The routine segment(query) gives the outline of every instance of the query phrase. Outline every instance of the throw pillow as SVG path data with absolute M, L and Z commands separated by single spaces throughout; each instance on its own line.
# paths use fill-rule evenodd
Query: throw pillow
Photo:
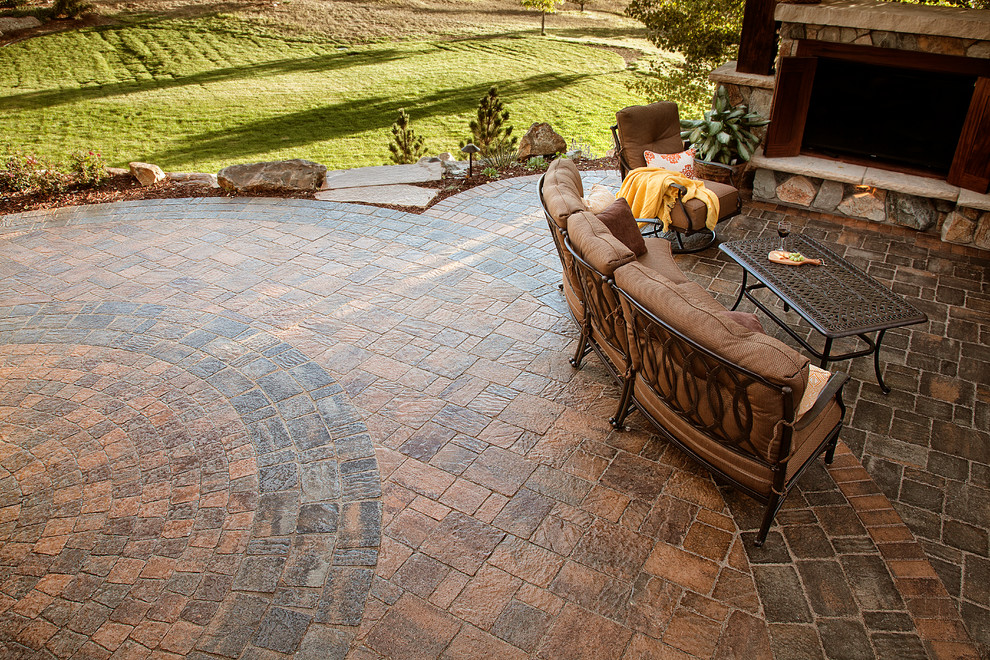
M 590 189 L 587 197 L 582 198 L 586 208 L 594 214 L 600 213 L 616 200 L 615 194 L 605 186 L 601 184 L 593 184 Z
M 733 321 L 751 331 L 765 334 L 764 328 L 755 314 L 747 312 L 727 310 L 721 313 Z
M 595 216 L 609 229 L 612 235 L 632 251 L 638 258 L 647 252 L 646 245 L 637 223 L 629 205 L 625 198 L 619 198 Z
M 698 178 L 695 173 L 694 166 L 695 149 L 691 148 L 687 150 L 672 154 L 660 154 L 647 150 L 643 153 L 648 167 L 656 167 L 680 173 L 689 178 L 694 179 Z
M 812 408 L 822 390 L 824 389 L 828 381 L 831 376 L 831 372 L 809 364 L 809 376 L 807 385 L 801 400 L 798 405 L 795 416 L 795 420 L 799 419 L 803 415 Z

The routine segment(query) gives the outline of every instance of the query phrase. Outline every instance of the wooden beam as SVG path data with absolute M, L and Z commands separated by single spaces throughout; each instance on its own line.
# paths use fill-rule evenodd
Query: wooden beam
M 777 48 L 776 27 L 773 14 L 778 0 L 746 0 L 737 63 L 737 72 L 765 75 L 769 75 L 772 70 Z

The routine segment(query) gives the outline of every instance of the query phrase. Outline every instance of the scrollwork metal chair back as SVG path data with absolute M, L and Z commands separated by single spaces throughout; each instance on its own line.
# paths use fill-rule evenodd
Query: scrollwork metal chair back
M 663 322 L 622 291 L 616 289 L 623 302 L 626 320 L 630 327 L 633 350 L 639 357 L 633 367 L 641 373 L 641 379 L 663 403 L 698 430 L 734 452 L 769 465 L 778 462 L 778 457 L 767 455 L 752 442 L 757 416 L 755 400 L 781 400 L 780 420 L 792 411 L 792 393 L 789 387 L 774 384 L 716 355 Z M 783 425 L 779 457 L 787 457 L 790 441 L 790 427 Z
M 572 260 L 580 282 L 586 310 L 586 322 L 589 327 L 592 343 L 605 342 L 616 352 L 622 355 L 628 364 L 628 336 L 623 313 L 617 292 L 609 278 L 596 269 L 579 255 L 569 240 L 565 235 L 565 246 Z M 621 377 L 624 373 L 627 365 L 611 364 L 615 377 Z

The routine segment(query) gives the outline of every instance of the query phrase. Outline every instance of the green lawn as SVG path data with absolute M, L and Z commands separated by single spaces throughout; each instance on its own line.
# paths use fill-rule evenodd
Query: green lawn
M 285 37 L 232 17 L 154 20 L 126 26 L 97 27 L 33 38 L 0 49 L 0 153 L 19 148 L 58 159 L 77 149 L 100 150 L 114 165 L 136 160 L 154 162 L 171 171 L 213 171 L 232 163 L 300 157 L 322 162 L 333 169 L 386 163 L 389 129 L 400 108 L 406 108 L 416 132 L 425 135 L 429 152 L 452 151 L 467 134 L 467 123 L 490 84 L 498 85 L 518 136 L 534 121 L 547 121 L 566 138 L 590 143 L 602 154 L 610 145 L 609 126 L 617 109 L 641 101 L 625 88 L 631 74 L 619 54 L 554 38 L 493 36 L 459 41 L 397 42 L 345 47 L 321 37 Z

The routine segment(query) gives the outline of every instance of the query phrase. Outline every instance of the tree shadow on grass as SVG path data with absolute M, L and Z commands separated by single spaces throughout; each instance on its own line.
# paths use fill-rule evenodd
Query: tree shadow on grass
M 401 59 L 408 56 L 407 52 L 388 47 L 379 49 L 328 53 L 324 55 L 301 58 L 285 59 L 258 64 L 222 68 L 184 76 L 116 83 L 83 88 L 48 90 L 0 96 L 0 104 L 6 111 L 47 109 L 63 105 L 153 91 L 239 80 L 247 80 L 296 73 L 320 73 L 341 70 L 348 68 L 380 64 Z
M 519 80 L 503 80 L 438 91 L 415 100 L 396 100 L 385 96 L 357 99 L 255 121 L 225 129 L 211 131 L 185 137 L 170 148 L 147 156 L 150 162 L 164 164 L 195 161 L 223 161 L 230 164 L 269 153 L 274 149 L 301 147 L 312 143 L 343 138 L 358 133 L 385 129 L 393 124 L 400 109 L 405 109 L 415 122 L 431 117 L 456 115 L 474 109 L 491 85 L 496 85 L 503 97 L 551 92 L 572 85 L 595 74 L 552 74 L 546 73 Z

